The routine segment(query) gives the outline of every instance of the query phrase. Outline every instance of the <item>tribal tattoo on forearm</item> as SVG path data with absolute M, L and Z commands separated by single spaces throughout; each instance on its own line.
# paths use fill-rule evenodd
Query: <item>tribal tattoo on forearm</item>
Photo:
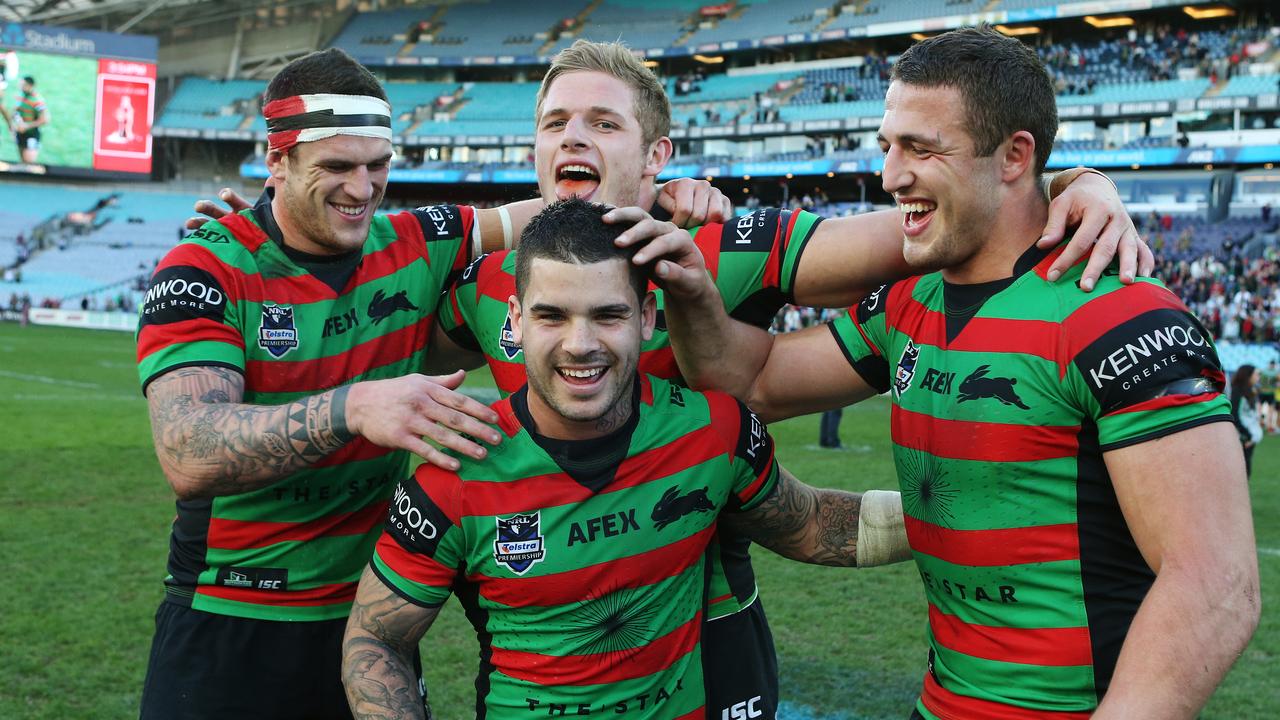
M 813 488 L 797 480 L 784 470 L 780 470 L 779 486 L 761 505 L 749 511 L 723 516 L 732 526 L 758 543 L 786 557 L 807 563 L 838 566 L 856 566 L 857 558 L 856 551 L 861 495 L 837 490 Z
M 152 382 L 147 392 L 157 455 L 166 468 L 203 481 L 195 491 L 196 496 L 230 495 L 258 489 L 290 473 L 309 466 L 346 444 L 354 437 L 346 425 L 345 400 L 349 385 L 280 406 L 241 405 L 244 377 L 232 369 L 213 367 L 178 368 Z
M 353 716 L 358 720 L 397 718 L 425 718 L 424 702 L 418 691 L 418 681 L 414 674 L 412 660 L 418 643 L 440 611 L 412 605 L 393 593 L 380 580 L 368 581 L 372 574 L 366 571 L 366 576 L 353 608 L 344 642 L 342 671 L 344 687 Z

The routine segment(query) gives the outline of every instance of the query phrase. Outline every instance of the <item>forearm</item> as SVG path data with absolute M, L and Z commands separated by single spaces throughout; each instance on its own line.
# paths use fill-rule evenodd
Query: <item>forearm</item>
M 1094 716 L 1095 720 L 1156 718 L 1170 720 L 1195 718 L 1249 640 L 1259 619 L 1259 589 L 1247 571 L 1197 578 L 1190 572 L 1167 563 L 1143 602 L 1130 627 L 1108 691 Z
M 371 719 L 386 720 L 390 718 L 403 719 L 425 718 L 425 709 L 418 690 L 418 681 L 412 666 L 413 647 L 394 647 L 389 643 L 361 630 L 349 627 L 344 643 L 342 678 L 349 706 L 355 720 Z
M 664 311 L 673 350 L 683 378 L 693 389 L 722 391 L 745 400 L 768 357 L 773 341 L 772 336 L 766 331 L 731 319 L 726 313 L 718 290 L 708 279 L 703 290 L 695 296 L 678 296 L 668 292 Z
M 208 368 L 179 369 L 155 382 L 149 392 L 154 443 L 159 461 L 180 499 L 190 499 L 238 494 L 262 488 L 329 455 L 355 437 L 347 428 L 344 405 L 349 385 L 280 406 L 248 405 L 232 401 L 226 385 L 241 380 L 232 369 Z
M 903 256 L 902 214 L 897 210 L 886 210 L 854 216 L 827 219 L 818 226 L 801 256 L 794 285 L 795 303 L 812 307 L 845 308 L 857 302 L 880 285 L 923 272 L 908 265 Z

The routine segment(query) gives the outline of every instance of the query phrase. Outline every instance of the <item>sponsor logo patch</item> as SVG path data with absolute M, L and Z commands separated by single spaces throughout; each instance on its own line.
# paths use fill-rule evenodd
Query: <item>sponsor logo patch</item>
M 284 568 L 224 567 L 218 570 L 215 579 L 215 584 L 228 587 L 275 591 L 284 591 L 288 589 L 287 582 L 288 571 Z
M 262 319 L 258 339 L 258 345 L 277 359 L 299 346 L 298 334 L 294 322 L 294 314 L 292 306 L 262 305 Z
M 919 350 L 909 337 L 898 362 L 894 377 L 892 389 L 895 399 L 899 399 L 910 387 L 914 376 L 919 356 Z
M 226 295 L 218 281 L 209 273 L 198 268 L 187 266 L 176 266 L 160 270 L 153 277 L 142 302 L 141 319 L 142 324 L 165 324 L 193 319 L 223 320 L 226 304 Z
M 534 565 L 545 558 L 545 541 L 540 532 L 540 512 L 525 515 L 516 515 L 506 519 L 496 518 L 496 537 L 494 543 L 494 558 L 497 563 L 505 566 L 517 575 L 522 575 Z

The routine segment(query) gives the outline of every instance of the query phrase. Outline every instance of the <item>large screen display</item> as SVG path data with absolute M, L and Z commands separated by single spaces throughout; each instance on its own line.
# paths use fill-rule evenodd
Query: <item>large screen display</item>
M 0 171 L 34 174 L 94 176 L 146 175 L 151 172 L 152 142 L 151 128 L 154 118 L 157 44 L 154 38 L 10 23 L 0 31 L 0 62 L 3 66 L 0 95 L 5 124 L 0 127 Z

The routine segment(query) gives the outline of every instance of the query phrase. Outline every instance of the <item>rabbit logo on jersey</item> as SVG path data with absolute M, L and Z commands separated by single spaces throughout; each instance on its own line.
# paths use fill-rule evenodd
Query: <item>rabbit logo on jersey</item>
M 518 575 L 523 575 L 530 567 L 544 559 L 545 553 L 544 539 L 540 534 L 540 511 L 529 515 L 516 515 L 506 519 L 496 518 L 495 561 L 505 566 Z

